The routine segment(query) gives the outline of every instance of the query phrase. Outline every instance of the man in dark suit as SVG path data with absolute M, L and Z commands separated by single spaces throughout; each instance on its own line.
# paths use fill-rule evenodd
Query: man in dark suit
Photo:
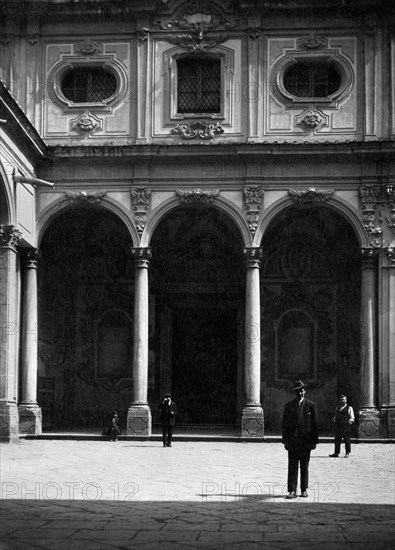
M 163 447 L 172 447 L 172 440 L 173 428 L 175 424 L 175 417 L 177 413 L 177 407 L 175 402 L 171 398 L 171 394 L 166 394 L 163 401 L 160 403 L 159 408 L 160 418 L 162 427 L 163 441 Z
M 282 429 L 282 441 L 288 453 L 288 493 L 286 498 L 291 499 L 296 497 L 299 463 L 301 474 L 301 497 L 308 497 L 307 491 L 308 485 L 308 470 L 311 450 L 316 448 L 318 441 L 317 416 L 315 403 L 305 398 L 306 386 L 301 380 L 295 382 L 293 390 L 296 394 L 295 399 L 286 404 L 284 410 Z

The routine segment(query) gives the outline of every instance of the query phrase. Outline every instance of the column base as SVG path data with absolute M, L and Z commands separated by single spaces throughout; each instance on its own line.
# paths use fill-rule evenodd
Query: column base
M 37 405 L 28 405 L 20 404 L 18 408 L 19 410 L 19 429 L 20 433 L 25 434 L 42 434 L 42 413 L 41 408 Z
M 381 437 L 386 438 L 395 439 L 395 407 L 386 406 L 381 409 L 380 420 L 381 431 L 382 433 Z
M 0 441 L 5 443 L 14 442 L 19 440 L 19 419 L 18 408 L 16 403 L 2 402 L 0 404 Z
M 147 405 L 131 405 L 128 410 L 127 421 L 127 435 L 139 436 L 144 437 L 150 437 L 152 432 L 152 419 L 150 407 Z
M 359 418 L 357 428 L 357 432 L 358 438 L 372 438 L 372 439 L 380 437 L 380 420 L 379 411 L 375 409 L 359 409 Z
M 251 437 L 262 438 L 264 435 L 264 414 L 263 410 L 261 406 L 247 406 L 242 409 L 241 428 L 241 437 Z

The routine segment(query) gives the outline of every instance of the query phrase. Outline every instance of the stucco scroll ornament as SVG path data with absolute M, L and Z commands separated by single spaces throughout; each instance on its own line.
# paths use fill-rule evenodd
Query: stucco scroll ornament
M 314 111 L 310 111 L 306 113 L 301 121 L 301 125 L 302 124 L 308 128 L 314 129 L 315 128 L 321 123 L 322 119 L 319 113 Z
M 182 203 L 193 203 L 208 204 L 213 203 L 218 196 L 219 196 L 220 192 L 219 190 L 208 191 L 204 191 L 198 188 L 193 190 L 177 190 L 176 193 Z
M 144 42 L 147 40 L 148 40 L 150 33 L 151 32 L 149 28 L 145 27 L 144 27 L 137 31 L 137 37 L 140 42 Z
M 297 40 L 297 46 L 300 48 L 311 51 L 318 50 L 327 47 L 328 41 L 324 38 L 315 34 L 315 33 L 311 32 L 308 36 L 303 37 Z
M 141 237 L 147 222 L 147 211 L 150 210 L 151 202 L 151 198 L 152 192 L 149 188 L 145 187 L 132 187 L 131 194 L 132 204 L 135 215 L 136 228 L 138 233 Z
M 300 205 L 304 205 L 319 204 L 328 201 L 333 195 L 335 191 L 334 189 L 319 191 L 315 188 L 311 187 L 304 191 L 299 191 L 291 189 L 287 190 L 289 195 L 294 202 Z
M 90 40 L 86 40 L 74 46 L 74 52 L 82 56 L 90 56 L 94 55 L 99 52 L 100 53 L 102 53 L 102 46 L 98 43 Z
M 77 204 L 97 204 L 101 202 L 106 195 L 108 191 L 101 191 L 94 193 L 87 193 L 83 191 L 74 192 L 70 191 L 65 191 L 65 196 L 73 202 Z
M 178 135 L 183 139 L 187 140 L 198 139 L 202 139 L 206 140 L 211 139 L 217 135 L 224 133 L 223 127 L 218 123 L 210 123 L 197 121 L 187 124 L 177 124 L 176 127 L 171 130 L 171 134 Z
M 175 18 L 170 20 L 166 24 L 161 21 L 153 21 L 152 25 L 158 27 L 162 30 L 168 30 L 179 29 L 191 31 L 195 31 L 199 25 L 205 30 L 222 28 L 227 29 L 236 27 L 235 21 L 233 24 L 226 18 L 226 14 L 212 2 L 203 2 L 200 0 L 190 2 L 186 5 L 184 4 L 178 12 Z
M 90 114 L 83 113 L 75 119 L 71 121 L 71 129 L 81 134 L 88 134 L 96 130 L 101 129 L 102 123 L 101 125 L 101 120 L 94 116 Z
M 375 248 L 379 248 L 383 246 L 383 232 L 382 228 L 383 218 L 379 205 L 382 192 L 382 185 L 362 185 L 360 188 L 360 202 L 362 211 L 363 221 L 366 233 L 371 237 L 369 244 Z
M 227 40 L 229 36 L 225 33 L 215 35 L 207 36 L 205 32 L 198 23 L 196 31 L 190 34 L 174 35 L 167 35 L 166 40 L 170 43 L 185 49 L 194 54 L 200 54 L 208 51 L 219 44 Z
M 389 204 L 390 209 L 390 213 L 389 216 L 386 216 L 387 221 L 389 228 L 393 231 L 391 232 L 395 233 L 395 185 L 388 185 L 386 188 L 386 194 Z
M 248 227 L 253 240 L 258 226 L 259 216 L 259 211 L 261 208 L 263 201 L 264 192 L 263 187 L 258 185 L 259 186 L 248 186 L 244 187 L 243 191 L 244 197 L 244 205 L 247 212 L 247 219 Z

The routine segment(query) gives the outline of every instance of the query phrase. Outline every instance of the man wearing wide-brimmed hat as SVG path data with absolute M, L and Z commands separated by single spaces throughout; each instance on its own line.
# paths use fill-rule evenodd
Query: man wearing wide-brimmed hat
M 301 380 L 296 380 L 292 389 L 295 393 L 295 399 L 286 404 L 284 410 L 282 429 L 282 440 L 286 450 L 288 451 L 288 493 L 286 498 L 291 499 L 297 497 L 296 491 L 297 487 L 299 464 L 301 475 L 301 497 L 307 497 L 308 479 L 308 472 L 311 450 L 315 448 L 318 442 L 317 416 L 315 403 L 305 398 L 306 386 Z

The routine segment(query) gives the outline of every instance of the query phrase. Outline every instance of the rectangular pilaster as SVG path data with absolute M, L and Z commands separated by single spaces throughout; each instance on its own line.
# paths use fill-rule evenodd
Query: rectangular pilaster
M 19 422 L 18 411 L 16 402 L 18 397 L 18 361 L 19 337 L 20 331 L 18 313 L 19 280 L 18 267 L 18 256 L 14 244 L 18 239 L 14 232 L 12 226 L 1 226 L 0 257 L 0 441 L 10 441 L 17 438 L 19 434 Z
M 381 420 L 380 425 L 382 437 L 395 437 L 395 306 L 395 252 L 393 249 L 381 250 L 379 269 L 379 328 L 378 342 L 379 346 L 379 401 L 378 405 L 381 410 Z

